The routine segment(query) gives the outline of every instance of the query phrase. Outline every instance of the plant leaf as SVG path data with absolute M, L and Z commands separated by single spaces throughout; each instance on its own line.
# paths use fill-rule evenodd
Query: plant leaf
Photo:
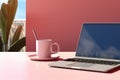
M 9 12 L 9 5 L 5 3 L 3 3 L 1 9 L 2 12 L 6 20 L 7 20 Z
M 2 24 L 2 33 L 3 43 L 6 44 L 7 44 L 7 35 L 6 37 L 7 33 L 6 34 L 7 26 L 6 28 L 7 24 L 7 23 L 9 11 L 9 5 L 5 3 L 3 3 L 1 7 L 1 11 L 2 15 L 1 13 L 0 16 L 1 14 L 4 19 L 4 23 L 3 21 L 4 24 Z
M 9 10 L 9 14 L 7 20 L 8 18 L 7 22 L 8 21 L 6 26 L 7 28 L 6 32 L 7 34 L 6 35 L 7 41 L 8 39 L 11 27 L 12 24 L 16 13 L 18 2 L 18 0 L 8 0 Z
M 3 46 L 1 36 L 0 38 L 0 51 L 4 50 L 3 49 Z
M 22 30 L 22 26 L 21 25 L 19 26 L 18 27 L 15 32 L 13 36 L 12 43 L 12 44 L 18 40 L 20 36 Z
M 0 30 L 1 28 L 2 37 L 1 37 L 4 44 L 6 40 L 6 30 L 5 26 L 6 26 L 5 18 L 1 10 L 0 11 Z
M 26 44 L 26 37 L 24 37 L 14 43 L 10 48 L 8 51 L 15 51 L 13 52 L 17 51 L 20 51 Z
M 2 31 L 4 44 L 7 44 L 8 42 L 9 35 L 11 27 L 12 24 L 16 13 L 18 2 L 18 0 L 8 0 L 8 1 L 7 5 L 6 3 L 3 3 L 1 9 L 1 13 L 3 13 L 3 16 L 5 20 L 4 19 L 5 25 L 2 25 L 3 27 Z M 1 15 L 1 14 L 0 13 L 0 15 Z M 3 34 L 3 32 L 4 32 L 4 33 Z

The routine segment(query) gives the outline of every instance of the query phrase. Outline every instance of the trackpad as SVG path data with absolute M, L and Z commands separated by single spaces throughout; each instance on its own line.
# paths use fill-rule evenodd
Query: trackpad
M 90 67 L 94 65 L 95 64 L 87 63 L 82 63 L 74 62 L 76 63 L 68 64 L 68 66 L 73 67 Z

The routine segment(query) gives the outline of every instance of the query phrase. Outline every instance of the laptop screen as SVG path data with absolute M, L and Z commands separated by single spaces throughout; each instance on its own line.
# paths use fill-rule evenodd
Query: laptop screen
M 76 56 L 88 57 L 99 58 L 115 59 L 119 59 L 120 61 L 120 23 L 86 23 L 84 24 L 83 25 L 83 26 L 80 37 L 77 50 L 76 52 Z

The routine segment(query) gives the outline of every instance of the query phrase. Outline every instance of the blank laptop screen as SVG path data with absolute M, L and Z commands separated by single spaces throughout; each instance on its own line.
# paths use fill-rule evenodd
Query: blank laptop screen
M 83 26 L 80 37 L 77 50 L 76 52 L 76 56 L 88 57 L 99 58 L 115 59 L 119 59 L 120 61 L 120 23 L 102 23 L 104 24 L 100 23 L 85 23 L 87 24 L 83 24 Z

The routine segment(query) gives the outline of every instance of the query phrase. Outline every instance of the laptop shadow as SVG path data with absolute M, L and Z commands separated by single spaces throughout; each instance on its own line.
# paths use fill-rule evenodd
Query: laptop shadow
M 120 70 L 120 66 L 117 67 L 107 72 L 108 73 L 114 73 Z

